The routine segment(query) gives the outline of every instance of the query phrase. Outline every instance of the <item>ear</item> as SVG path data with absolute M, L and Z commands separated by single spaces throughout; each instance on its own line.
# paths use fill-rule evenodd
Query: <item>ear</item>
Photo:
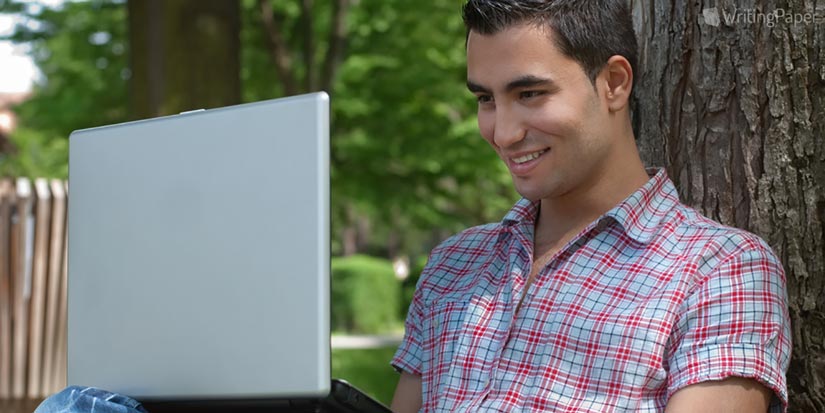
M 631 95 L 633 82 L 633 73 L 632 68 L 627 59 L 622 56 L 614 55 L 607 62 L 599 76 L 601 82 L 605 87 L 603 92 L 608 106 L 611 112 L 617 112 L 627 107 Z

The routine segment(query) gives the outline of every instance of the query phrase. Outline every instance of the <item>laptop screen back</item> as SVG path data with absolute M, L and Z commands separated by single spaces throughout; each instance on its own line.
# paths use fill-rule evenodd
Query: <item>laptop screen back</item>
M 329 157 L 328 98 L 324 92 L 73 132 L 70 138 L 69 265 L 68 384 L 96 386 L 142 399 L 297 397 L 323 395 L 329 393 Z

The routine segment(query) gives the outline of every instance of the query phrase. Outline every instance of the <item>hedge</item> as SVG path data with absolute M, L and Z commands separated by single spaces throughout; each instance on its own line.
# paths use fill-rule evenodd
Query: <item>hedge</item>
M 332 268 L 331 291 L 332 331 L 368 334 L 386 333 L 401 323 L 399 317 L 401 302 L 401 283 L 395 278 L 392 264 L 389 260 L 361 255 L 344 257 L 333 257 L 331 264 Z

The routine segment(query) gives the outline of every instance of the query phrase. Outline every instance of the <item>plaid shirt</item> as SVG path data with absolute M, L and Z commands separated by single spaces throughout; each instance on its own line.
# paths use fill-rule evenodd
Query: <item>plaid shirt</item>
M 749 232 L 719 225 L 679 202 L 677 191 L 662 169 L 641 188 L 579 233 L 539 271 L 518 313 L 514 314 L 531 268 L 534 224 L 540 204 L 521 199 L 501 222 L 467 229 L 433 249 L 408 313 L 405 338 L 391 363 L 398 369 L 422 376 L 423 411 L 661 412 L 674 392 L 690 384 L 736 376 L 756 379 L 775 393 L 771 411 L 785 411 L 787 403 L 785 375 L 791 350 L 784 272 L 780 262 L 765 242 Z

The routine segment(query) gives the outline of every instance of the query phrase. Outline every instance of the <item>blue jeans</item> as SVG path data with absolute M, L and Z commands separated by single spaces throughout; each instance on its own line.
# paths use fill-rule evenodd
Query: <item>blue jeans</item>
M 133 399 L 99 389 L 88 387 L 70 386 L 42 402 L 34 413 L 148 413 L 139 402 Z

